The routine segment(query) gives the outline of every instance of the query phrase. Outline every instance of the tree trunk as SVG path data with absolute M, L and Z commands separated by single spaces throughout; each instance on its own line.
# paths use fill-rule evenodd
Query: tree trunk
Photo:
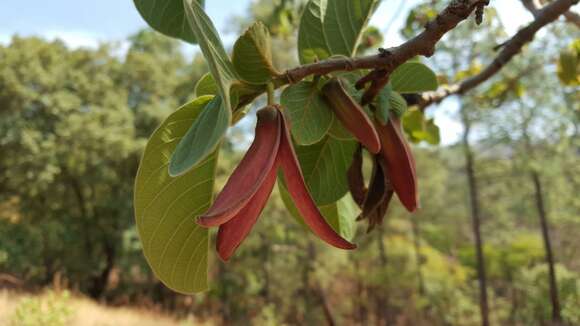
M 424 280 L 421 267 L 422 265 L 422 257 L 420 251 L 420 233 L 418 221 L 415 217 L 411 218 L 413 238 L 416 264 L 416 270 L 420 295 L 425 295 L 425 289 Z
M 114 245 L 105 242 L 104 246 L 104 250 L 106 263 L 104 268 L 99 275 L 93 278 L 91 286 L 89 289 L 89 295 L 94 299 L 101 299 L 105 291 L 108 284 L 111 273 L 114 267 L 115 259 L 115 250 Z
M 466 170 L 469 192 L 472 223 L 473 232 L 475 240 L 475 246 L 477 258 L 477 271 L 480 294 L 479 301 L 482 326 L 489 326 L 489 308 L 487 290 L 487 280 L 484 253 L 483 252 L 483 240 L 481 234 L 481 221 L 478 186 L 475 171 L 475 162 L 469 139 L 471 131 L 471 124 L 468 118 L 462 112 L 464 128 L 463 141 L 464 153 L 466 161 L 465 170 Z
M 382 326 L 387 326 L 392 324 L 389 315 L 389 300 L 388 291 L 383 291 L 379 288 L 376 294 L 375 292 L 376 302 L 376 315 L 377 325 Z M 388 260 L 386 250 L 384 243 L 384 226 L 380 226 L 375 230 L 377 238 L 376 238 L 378 246 L 379 254 L 380 269 L 386 269 L 387 264 Z M 389 286 L 388 282 L 389 281 L 385 282 L 387 287 Z
M 531 174 L 535 192 L 535 200 L 540 220 L 540 224 L 544 243 L 546 258 L 546 263 L 548 264 L 549 272 L 549 282 L 550 298 L 552 306 L 552 319 L 554 323 L 558 325 L 562 322 L 561 309 L 559 298 L 558 290 L 555 267 L 555 263 L 549 231 L 548 218 L 545 206 L 542 185 L 539 174 L 534 170 Z

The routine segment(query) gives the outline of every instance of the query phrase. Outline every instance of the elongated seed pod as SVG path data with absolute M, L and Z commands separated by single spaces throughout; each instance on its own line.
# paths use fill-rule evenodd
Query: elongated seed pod
M 288 191 L 301 215 L 304 219 L 305 224 L 321 239 L 331 245 L 343 249 L 355 249 L 357 246 L 349 242 L 336 233 L 326 221 L 315 204 L 308 191 L 296 154 L 292 145 L 288 126 L 285 119 L 280 112 L 283 121 L 282 126 L 282 131 L 279 155 L 279 163 L 285 178 Z
M 385 172 L 379 164 L 375 158 L 373 165 L 373 169 L 370 183 L 368 192 L 363 203 L 362 216 L 366 218 L 375 211 L 380 204 L 386 192 L 385 176 L 384 175 Z
M 389 179 L 387 175 L 387 169 L 386 164 L 381 156 L 377 156 L 374 161 L 373 176 L 372 174 L 370 188 L 367 197 L 363 206 L 363 211 L 358 220 L 367 219 L 369 224 L 367 232 L 371 232 L 377 225 L 381 225 L 383 222 L 394 193 Z
M 381 138 L 382 147 L 381 154 L 386 163 L 387 175 L 392 185 L 395 192 L 406 209 L 411 212 L 416 211 L 419 205 L 418 198 L 418 191 L 415 160 L 409 147 L 404 137 L 400 120 L 397 116 L 391 115 L 387 124 L 383 126 L 376 123 L 377 130 Z
M 262 212 L 271 194 L 277 178 L 277 165 L 274 165 L 272 169 L 270 170 L 266 179 L 259 189 L 243 209 L 241 209 L 231 220 L 226 223 L 221 225 L 218 232 L 216 248 L 221 260 L 228 261 L 245 238 L 246 238 Z
M 326 83 L 322 90 L 325 97 L 336 115 L 347 129 L 371 152 L 375 154 L 380 152 L 381 146 L 378 134 L 372 122 L 363 110 L 361 106 L 348 94 L 339 80 L 335 78 Z
M 261 187 L 275 163 L 280 144 L 281 134 L 281 120 L 277 108 L 273 107 L 266 107 L 258 112 L 258 119 L 255 138 L 250 148 L 238 166 L 228 180 L 224 188 L 218 196 L 210 209 L 202 216 L 198 220 L 198 224 L 207 227 L 218 226 L 227 222 L 232 218 L 245 206 Z

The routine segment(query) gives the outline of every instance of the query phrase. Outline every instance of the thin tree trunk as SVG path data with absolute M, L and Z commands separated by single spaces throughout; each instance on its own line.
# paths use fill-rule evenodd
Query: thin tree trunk
M 389 315 L 389 298 L 387 290 L 383 293 L 380 288 L 379 288 L 376 294 L 376 313 L 377 325 L 382 326 L 387 326 L 392 324 Z M 384 240 L 384 226 L 380 226 L 375 230 L 376 234 L 379 253 L 380 269 L 386 269 L 387 264 L 388 260 L 385 247 Z M 388 288 L 388 282 L 389 281 L 385 282 Z
M 419 294 L 424 296 L 425 292 L 425 287 L 424 280 L 422 272 L 422 259 L 420 251 L 420 233 L 418 221 L 413 217 L 411 218 L 413 238 L 416 264 L 416 270 L 419 288 Z
M 468 182 L 473 233 L 475 238 L 475 245 L 477 257 L 477 271 L 480 294 L 479 301 L 482 326 L 489 326 L 489 308 L 487 290 L 487 280 L 484 255 L 483 250 L 483 240 L 481 234 L 481 220 L 479 198 L 477 179 L 475 173 L 475 162 L 469 139 L 471 131 L 471 124 L 468 118 L 462 113 L 465 130 L 463 136 L 463 144 L 466 163 L 465 168 L 467 176 Z
M 99 275 L 93 278 L 91 286 L 89 290 L 89 295 L 94 299 L 101 299 L 107 287 L 111 273 L 114 267 L 115 259 L 116 255 L 114 245 L 105 242 L 104 246 L 105 262 L 105 266 Z
M 559 298 L 556 274 L 555 267 L 555 263 L 549 230 L 548 219 L 547 213 L 545 207 L 542 185 L 539 174 L 534 170 L 531 174 L 534 186 L 535 194 L 535 199 L 539 217 L 540 219 L 540 223 L 545 249 L 546 259 L 549 269 L 549 278 L 550 298 L 552 306 L 552 319 L 555 324 L 559 324 L 562 322 L 561 309 Z

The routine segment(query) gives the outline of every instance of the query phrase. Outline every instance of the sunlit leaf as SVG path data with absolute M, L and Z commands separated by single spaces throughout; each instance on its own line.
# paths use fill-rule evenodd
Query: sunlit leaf
M 393 90 L 402 93 L 412 93 L 430 91 L 436 90 L 438 86 L 437 76 L 430 68 L 423 64 L 418 62 L 407 62 L 396 69 L 391 75 L 390 79 Z
M 330 129 L 334 119 L 334 115 L 314 82 L 308 82 L 304 81 L 297 84 L 287 87 L 281 95 L 281 103 L 286 109 L 290 122 L 292 134 L 296 142 L 300 145 L 311 145 L 321 141 Z
M 187 21 L 183 0 L 168 0 L 164 1 L 152 0 L 134 0 L 134 3 L 137 9 L 143 18 L 149 25 L 151 27 L 157 31 L 168 36 L 180 39 L 190 43 L 197 43 L 197 39 L 189 27 Z M 205 0 L 195 0 L 203 7 Z
M 254 84 L 266 84 L 273 77 L 279 74 L 274 67 L 272 62 L 271 43 L 270 35 L 266 26 L 260 22 L 256 22 L 235 42 L 233 56 L 233 64 L 239 74 L 244 81 Z
M 209 72 L 201 77 L 196 84 L 195 89 L 195 95 L 198 97 L 208 95 L 217 95 L 219 92 L 217 86 L 213 77 Z
M 223 104 L 220 96 L 216 96 L 205 105 L 199 116 L 193 123 L 185 135 L 180 141 L 171 157 L 169 168 L 169 172 L 171 176 L 178 176 L 187 172 L 202 162 L 209 155 L 214 151 L 216 147 L 220 144 L 230 125 L 231 113 Z
M 328 58 L 333 55 L 343 55 L 349 57 L 353 56 L 357 48 L 360 41 L 361 35 L 367 24 L 370 17 L 377 7 L 379 0 L 354 0 L 350 1 L 338 0 L 310 0 L 306 6 L 300 22 L 298 40 L 299 55 L 301 63 L 309 63 Z
M 157 277 L 170 288 L 176 291 L 189 294 L 206 290 L 208 286 L 207 280 L 208 258 L 208 230 L 197 225 L 195 219 L 209 208 L 212 198 L 215 171 L 217 162 L 217 151 L 215 151 L 195 168 L 180 177 L 172 178 L 168 173 L 169 158 L 180 140 L 185 134 L 191 125 L 200 115 L 211 97 L 204 97 L 195 100 L 176 111 L 157 129 L 147 144 L 136 179 L 134 201 L 136 221 L 145 257 Z
M 185 5 L 185 9 L 190 27 L 197 39 L 203 54 L 208 63 L 209 69 L 215 81 L 226 108 L 231 112 L 233 109 L 232 100 L 230 96 L 231 85 L 240 80 L 229 57 L 225 50 L 218 33 L 210 19 L 196 0 L 183 0 Z

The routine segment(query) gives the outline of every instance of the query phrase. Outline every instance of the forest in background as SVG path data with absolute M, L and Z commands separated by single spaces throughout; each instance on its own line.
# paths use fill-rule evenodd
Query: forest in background
M 65 289 L 114 306 L 135 305 L 167 312 L 181 318 L 191 315 L 210 324 L 245 325 L 318 325 L 333 322 L 339 325 L 479 325 L 478 259 L 474 248 L 473 215 L 480 217 L 492 325 L 544 325 L 552 318 L 553 310 L 541 217 L 548 219 L 562 319 L 570 325 L 580 324 L 580 189 L 579 138 L 580 96 L 578 86 L 564 84 L 557 75 L 560 52 L 578 39 L 578 28 L 563 21 L 549 27 L 497 76 L 479 88 L 455 100 L 459 109 L 448 115 L 462 124 L 464 133 L 458 143 L 446 146 L 421 143 L 413 147 L 418 166 L 422 209 L 411 216 L 398 203 L 392 206 L 385 224 L 367 235 L 364 223 L 359 224 L 355 239 L 360 249 L 347 253 L 334 251 L 310 235 L 286 211 L 277 190 L 248 241 L 227 266 L 214 257 L 211 262 L 211 290 L 203 295 L 183 296 L 171 292 L 154 278 L 142 255 L 134 221 L 132 195 L 135 173 L 147 139 L 164 118 L 193 96 L 196 81 L 208 70 L 201 55 L 186 58 L 179 43 L 146 29 L 130 37 L 128 51 L 120 55 L 116 44 L 103 44 L 97 49 L 68 49 L 62 42 L 15 36 L 7 46 L 0 46 L 0 286 L 33 292 L 52 287 Z M 495 56 L 494 47 L 507 36 L 498 17 L 490 7 L 482 27 L 468 21 L 452 32 L 439 46 L 436 57 L 426 62 L 443 80 L 454 81 L 475 74 Z M 233 20 L 241 31 L 253 18 L 264 21 L 274 36 L 275 60 L 279 68 L 295 66 L 295 31 L 300 9 L 300 1 L 262 1 L 254 2 L 247 15 Z M 244 124 L 233 131 L 219 159 L 218 190 L 244 153 L 237 144 L 247 138 L 254 126 Z M 410 38 L 446 1 L 427 1 L 415 8 L 401 34 Z M 367 31 L 359 52 L 374 51 L 381 45 L 381 25 Z M 429 117 L 444 106 L 431 106 L 426 113 Z

